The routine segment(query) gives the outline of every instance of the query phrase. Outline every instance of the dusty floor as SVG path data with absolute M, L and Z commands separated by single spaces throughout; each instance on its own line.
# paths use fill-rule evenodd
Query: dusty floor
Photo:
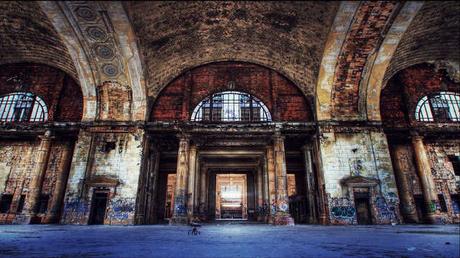
M 460 237 L 458 225 L 440 226 L 423 225 L 413 226 L 315 226 L 303 225 L 291 227 L 277 227 L 266 225 L 205 225 L 198 236 L 186 235 L 189 228 L 163 225 L 147 226 L 81 226 L 59 225 L 2 225 L 0 229 L 0 257 L 128 257 L 290 257 L 342 257 L 346 256 L 375 257 L 460 257 Z

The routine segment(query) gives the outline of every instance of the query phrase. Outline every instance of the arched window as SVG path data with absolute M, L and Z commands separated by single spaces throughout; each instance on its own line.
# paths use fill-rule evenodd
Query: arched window
M 223 91 L 225 92 L 216 93 L 206 98 L 197 105 L 192 114 L 191 119 L 193 121 L 224 122 L 240 121 L 241 122 L 264 122 L 271 121 L 271 116 L 267 107 L 258 99 L 250 94 L 234 91 Z
M 425 96 L 418 101 L 415 112 L 415 116 L 418 121 L 427 122 L 460 122 L 460 94 L 456 93 L 448 92 L 440 92 L 429 96 Z
M 6 95 L 0 97 L 0 122 L 44 122 L 48 120 L 48 109 L 44 101 L 39 97 L 31 93 L 21 92 L 17 92 Z

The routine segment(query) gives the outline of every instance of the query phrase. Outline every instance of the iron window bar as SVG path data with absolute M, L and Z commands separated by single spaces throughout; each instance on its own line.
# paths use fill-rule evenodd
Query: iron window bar
M 191 117 L 191 121 L 212 122 L 270 122 L 272 119 L 269 111 L 265 104 L 257 98 L 249 94 L 236 91 L 225 91 L 223 92 L 215 93 L 201 101 L 195 108 Z
M 15 92 L 0 97 L 0 122 L 14 123 L 19 122 L 46 122 L 48 119 L 48 109 L 44 101 L 40 97 L 28 92 Z
M 460 122 L 460 94 L 451 92 L 438 92 L 438 93 L 422 97 L 418 102 L 415 111 L 415 117 L 417 121 L 424 122 L 438 122 L 445 123 L 456 122 Z

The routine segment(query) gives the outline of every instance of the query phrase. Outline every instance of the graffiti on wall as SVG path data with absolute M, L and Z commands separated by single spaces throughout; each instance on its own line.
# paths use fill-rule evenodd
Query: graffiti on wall
M 65 201 L 64 208 L 63 221 L 67 224 L 77 224 L 84 223 L 84 218 L 89 215 L 90 209 L 89 205 L 86 201 L 82 200 L 79 198 L 69 198 Z
M 186 198 L 185 192 L 184 190 L 180 190 L 178 194 L 175 195 L 174 201 L 174 205 L 175 215 L 178 216 L 185 216 L 187 215 Z
M 391 201 L 391 198 L 389 198 L 385 199 L 385 197 L 379 196 L 375 198 L 375 200 L 374 204 L 377 211 L 377 219 L 379 223 L 389 223 L 396 222 L 396 218 L 395 211 L 396 209 L 395 202 Z
M 134 208 L 135 204 L 134 200 L 131 198 L 125 198 L 121 199 L 111 200 L 110 207 L 110 209 L 108 213 L 108 217 L 112 220 L 124 221 L 129 219 L 130 215 L 132 216 L 134 212 Z
M 330 214 L 331 220 L 333 224 L 352 224 L 355 220 L 355 218 L 356 210 L 352 201 L 347 197 L 337 197 L 333 198 L 329 199 Z

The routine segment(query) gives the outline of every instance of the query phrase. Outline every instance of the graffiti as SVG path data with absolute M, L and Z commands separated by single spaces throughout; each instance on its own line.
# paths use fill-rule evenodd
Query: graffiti
M 258 206 L 257 208 L 258 212 L 258 215 L 262 216 L 269 215 L 269 208 L 267 203 L 265 201 L 262 206 Z
M 399 200 L 396 194 L 397 193 L 392 192 L 388 192 L 385 197 L 387 201 L 393 203 L 397 203 Z
M 87 214 L 89 214 L 90 208 L 89 210 L 89 206 L 86 202 L 79 199 L 67 199 L 65 202 L 64 206 L 63 221 L 66 223 L 84 223 L 84 219 Z
M 186 198 L 185 192 L 186 191 L 182 190 L 175 196 L 174 203 L 174 207 L 175 215 L 178 216 L 185 216 L 187 215 Z
M 280 210 L 280 211 L 285 212 L 287 212 L 289 208 L 288 204 L 284 201 L 281 201 L 279 205 L 278 206 Z
M 342 219 L 353 219 L 353 218 L 355 214 L 355 208 L 350 206 L 336 206 L 331 209 L 331 212 L 334 217 Z
M 87 204 L 86 203 L 81 201 L 78 199 L 76 200 L 67 200 L 66 204 L 65 202 L 65 208 L 64 206 L 65 213 L 82 213 L 84 214 L 89 212 L 89 208 Z
M 437 205 L 435 201 L 433 200 L 432 200 L 429 205 L 430 212 L 435 212 L 437 209 Z
M 276 214 L 276 201 L 274 200 L 272 200 L 271 207 L 271 214 L 274 215 Z
M 382 223 L 390 223 L 394 222 L 396 218 L 395 213 L 395 207 L 392 202 L 387 201 L 384 197 L 376 197 L 375 202 L 375 206 L 378 212 L 378 218 L 381 224 Z
M 129 218 L 130 214 L 133 214 L 134 210 L 134 204 L 133 200 L 129 199 L 119 199 L 117 200 L 113 200 L 111 203 L 111 209 L 108 213 L 110 218 L 116 220 L 126 220 Z
M 329 203 L 331 220 L 332 218 L 333 222 L 333 223 L 340 224 L 353 224 L 355 217 L 356 211 L 354 206 L 351 200 L 345 197 L 341 197 L 339 198 L 331 198 Z
M 452 209 L 454 214 L 460 214 L 460 205 L 458 201 L 454 200 L 452 200 Z
M 361 173 L 364 171 L 363 162 L 362 160 L 358 159 L 350 159 L 349 164 L 350 164 L 351 172 L 351 176 L 360 176 L 364 173 Z
M 451 222 L 448 217 L 442 216 L 439 216 L 435 217 L 435 224 L 447 224 L 451 223 Z

